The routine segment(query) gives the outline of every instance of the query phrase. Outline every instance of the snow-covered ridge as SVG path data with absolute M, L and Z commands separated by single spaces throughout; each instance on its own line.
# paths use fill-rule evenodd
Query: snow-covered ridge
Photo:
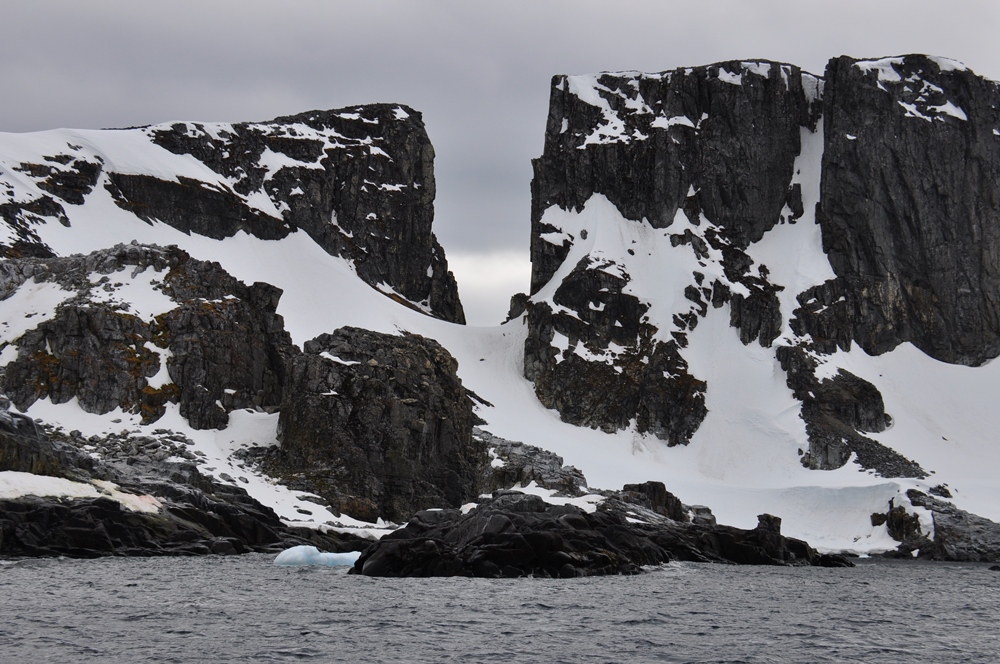
M 564 76 L 556 86 L 579 100 L 600 110 L 601 119 L 590 127 L 572 127 L 564 120 L 559 132 L 574 131 L 584 138 L 577 146 L 580 150 L 587 146 L 648 140 L 651 128 L 668 129 L 672 127 L 684 127 L 697 130 L 707 114 L 691 118 L 680 104 L 663 103 L 662 94 L 648 99 L 643 92 L 688 79 L 710 86 L 716 82 L 734 86 L 759 85 L 770 79 L 780 80 L 785 91 L 790 91 L 793 77 L 797 78 L 808 102 L 812 103 L 820 99 L 822 92 L 822 79 L 788 64 L 762 60 L 758 61 L 737 61 L 702 67 L 681 69 L 657 73 L 646 73 L 634 71 L 604 72 L 595 74 Z
M 919 65 L 913 65 L 914 58 L 898 57 L 890 57 L 874 60 L 860 60 L 853 65 L 865 73 L 875 72 L 878 88 L 900 98 L 896 102 L 905 112 L 906 117 L 916 118 L 931 122 L 938 121 L 943 122 L 948 117 L 963 121 L 969 120 L 966 111 L 954 100 L 950 99 L 941 87 L 923 78 L 924 73 Z M 946 58 L 929 56 L 925 57 L 938 69 L 934 73 L 965 72 L 969 69 L 960 62 Z
M 0 134 L 0 205 L 12 204 L 27 205 L 52 193 L 53 182 L 77 176 L 84 165 L 124 175 L 142 175 L 179 183 L 185 178 L 198 181 L 200 186 L 230 193 L 241 198 L 248 206 L 277 219 L 282 218 L 282 201 L 270 185 L 275 174 L 285 167 L 322 169 L 327 150 L 359 147 L 376 157 L 389 158 L 377 136 L 346 136 L 331 127 L 313 127 L 300 122 L 288 124 L 252 123 L 236 126 L 230 123 L 177 122 L 130 129 L 96 130 L 55 130 L 25 134 Z M 229 153 L 240 134 L 257 134 L 267 145 L 252 163 L 232 168 L 220 166 L 239 155 Z M 172 151 L 157 141 L 159 136 L 177 134 L 203 147 L 209 153 L 204 161 L 194 155 Z M 282 145 L 308 145 L 308 153 L 297 150 L 291 154 L 280 151 Z M 252 183 L 251 174 L 255 169 L 264 172 L 260 184 Z M 29 212 L 24 219 L 39 221 L 43 215 Z M 105 186 L 107 181 L 97 180 L 91 188 Z M 268 139 L 292 139 L 290 143 Z

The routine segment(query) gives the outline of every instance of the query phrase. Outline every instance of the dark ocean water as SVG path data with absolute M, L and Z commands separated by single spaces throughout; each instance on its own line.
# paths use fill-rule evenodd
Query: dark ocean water
M 763 568 L 686 564 L 664 566 L 640 576 L 565 580 L 375 579 L 347 576 L 345 568 L 278 568 L 269 555 L 234 557 L 72 560 L 0 561 L 0 660 L 5 663 L 61 662 L 576 662 L 1000 662 L 1000 574 L 974 564 L 864 562 L 854 569 Z

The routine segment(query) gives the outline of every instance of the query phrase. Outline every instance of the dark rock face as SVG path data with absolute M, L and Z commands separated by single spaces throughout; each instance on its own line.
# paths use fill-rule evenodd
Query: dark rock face
M 18 358 L 5 368 L 2 388 L 22 411 L 42 397 L 61 404 L 76 397 L 84 411 L 104 414 L 118 407 L 128 412 L 141 413 L 147 423 L 160 418 L 167 402 L 179 403 L 181 412 L 195 428 L 225 428 L 229 411 L 239 407 L 274 408 L 280 405 L 285 358 L 296 352 L 276 311 L 280 290 L 266 284 L 246 286 L 216 265 L 192 259 L 181 249 L 122 245 L 88 255 L 46 259 L 11 259 L 3 262 L 0 288 L 9 295 L 26 281 L 57 284 L 71 293 L 51 317 L 17 339 Z M 143 319 L 112 299 L 103 299 L 103 293 L 112 293 L 130 276 L 151 272 L 160 276 L 151 280 L 171 302 L 169 310 L 151 319 Z M 152 386 L 149 380 L 160 372 L 163 353 L 169 379 Z
M 1000 85 L 926 56 L 912 55 L 883 61 L 878 67 L 843 56 L 831 60 L 827 67 L 824 106 L 825 143 L 821 200 L 817 211 L 831 265 L 844 285 L 853 339 L 870 354 L 881 354 L 908 340 L 936 360 L 975 366 L 1000 354 L 1000 158 L 1000 141 L 993 130 L 1000 125 Z
M 793 164 L 799 150 L 800 127 L 816 123 L 820 113 L 815 95 L 816 79 L 790 64 L 732 62 L 646 75 L 600 74 L 591 91 L 573 90 L 574 80 L 561 75 L 553 78 L 543 155 L 534 162 L 535 177 L 532 184 L 532 294 L 547 283 L 565 256 L 567 247 L 549 244 L 539 236 L 553 229 L 539 228 L 544 211 L 554 204 L 564 209 L 580 209 L 593 193 L 603 193 L 629 220 L 647 219 L 654 228 L 669 228 L 680 207 L 699 209 L 738 247 L 744 247 L 775 224 L 787 199 Z M 692 186 L 697 193 L 692 201 L 688 193 Z
M 535 383 L 536 395 L 545 406 L 557 409 L 564 420 L 578 425 L 612 431 L 624 428 L 635 418 L 640 432 L 651 431 L 671 444 L 686 443 L 706 415 L 704 400 L 705 383 L 691 376 L 674 340 L 664 343 L 652 339 L 655 329 L 639 320 L 646 308 L 636 298 L 619 292 L 627 282 L 602 272 L 582 274 L 565 282 L 585 290 L 608 282 L 614 285 L 595 289 L 604 305 L 598 313 L 585 301 L 571 308 L 564 286 L 556 292 L 555 303 L 561 310 L 557 313 L 545 302 L 530 305 L 527 317 L 528 337 L 525 343 L 525 375 Z M 607 353 L 613 345 L 628 349 L 622 354 Z M 566 348 L 560 352 L 556 345 L 557 335 Z
M 777 223 L 793 221 L 802 215 L 801 190 L 792 173 L 803 128 L 815 127 L 819 117 L 819 80 L 793 66 L 764 62 L 729 62 L 650 75 L 618 74 L 553 79 L 544 153 L 536 162 L 532 188 L 532 295 L 536 295 L 553 277 L 576 243 L 587 241 L 586 231 L 575 237 L 546 221 L 546 211 L 554 206 L 579 212 L 595 193 L 606 197 L 628 221 L 665 231 L 672 247 L 687 247 L 700 267 L 716 261 L 716 278 L 693 269 L 670 328 L 661 330 L 649 320 L 651 303 L 632 294 L 633 276 L 615 256 L 586 256 L 560 281 L 549 302 L 536 297 L 518 302 L 527 311 L 528 339 L 525 345 L 525 375 L 535 383 L 538 398 L 571 423 L 612 431 L 634 424 L 640 433 L 650 432 L 672 445 L 687 443 L 708 412 L 704 404 L 705 382 L 689 373 L 683 355 L 688 333 L 709 310 L 730 303 L 732 323 L 745 343 L 770 344 L 778 335 L 782 321 L 774 286 L 749 270 L 753 262 L 744 250 Z M 629 248 L 630 256 L 653 250 L 648 246 Z M 672 230 L 679 218 L 687 228 Z
M 780 536 L 780 519 L 763 514 L 757 528 L 747 531 L 721 526 L 677 522 L 621 500 L 607 503 L 591 514 L 573 505 L 547 505 L 539 497 L 512 492 L 500 492 L 465 515 L 458 510 L 427 511 L 416 514 L 405 527 L 386 536 L 363 553 L 351 573 L 375 576 L 566 577 L 639 573 L 641 566 L 661 564 L 673 560 L 685 560 L 780 565 L 851 565 L 847 560 L 834 556 L 820 556 L 803 542 Z M 631 523 L 625 518 L 636 513 L 649 519 L 643 523 Z
M 22 163 L 17 169 L 35 186 L 31 191 L 16 187 L 0 188 L 0 217 L 13 229 L 15 240 L 0 248 L 2 256 L 52 256 L 35 227 L 53 220 L 69 227 L 73 214 L 65 207 L 83 205 L 96 187 L 107 191 L 119 206 L 147 223 L 164 223 L 183 231 L 222 240 L 241 231 L 263 239 L 276 240 L 301 229 L 330 254 L 350 259 L 363 281 L 410 307 L 453 322 L 465 322 L 454 277 L 448 270 L 444 252 L 431 230 L 435 192 L 432 149 L 419 113 L 407 107 L 393 104 L 378 104 L 326 111 L 314 111 L 261 123 L 214 124 L 178 123 L 125 130 L 149 141 L 149 161 L 155 163 L 161 150 L 194 157 L 218 177 L 210 183 L 184 175 L 165 179 L 149 174 L 116 172 L 99 154 L 72 143 L 57 155 L 39 156 L 38 163 Z
M 444 505 L 457 506 L 477 496 L 479 476 L 486 459 L 485 445 L 470 434 L 475 421 L 471 401 L 456 374 L 457 361 L 436 342 L 413 334 L 394 336 L 353 328 L 342 328 L 331 334 L 325 334 L 304 344 L 304 353 L 291 360 L 279 423 L 280 452 L 264 466 L 269 472 L 322 497 L 335 509 L 364 520 L 402 520 L 417 510 Z

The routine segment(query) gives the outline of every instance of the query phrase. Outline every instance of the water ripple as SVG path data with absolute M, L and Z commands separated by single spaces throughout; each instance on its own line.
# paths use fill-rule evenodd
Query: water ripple
M 662 565 L 641 576 L 567 580 L 371 579 L 350 576 L 335 568 L 274 568 L 268 555 L 235 557 L 14 561 L 0 563 L 0 650 L 3 660 L 28 664 L 53 661 L 94 662 L 422 662 L 674 662 L 767 664 L 773 662 L 993 662 L 1000 659 L 1000 638 L 996 629 L 1000 576 L 979 565 L 868 562 L 849 570 L 762 568 L 685 564 Z

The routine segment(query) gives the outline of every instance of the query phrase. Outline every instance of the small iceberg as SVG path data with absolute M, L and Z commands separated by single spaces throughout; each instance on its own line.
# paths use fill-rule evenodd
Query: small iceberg
M 273 564 L 283 566 L 307 566 L 311 565 L 328 566 L 352 566 L 360 556 L 362 552 L 333 553 L 321 552 L 314 546 L 301 545 L 286 550 L 277 555 Z

